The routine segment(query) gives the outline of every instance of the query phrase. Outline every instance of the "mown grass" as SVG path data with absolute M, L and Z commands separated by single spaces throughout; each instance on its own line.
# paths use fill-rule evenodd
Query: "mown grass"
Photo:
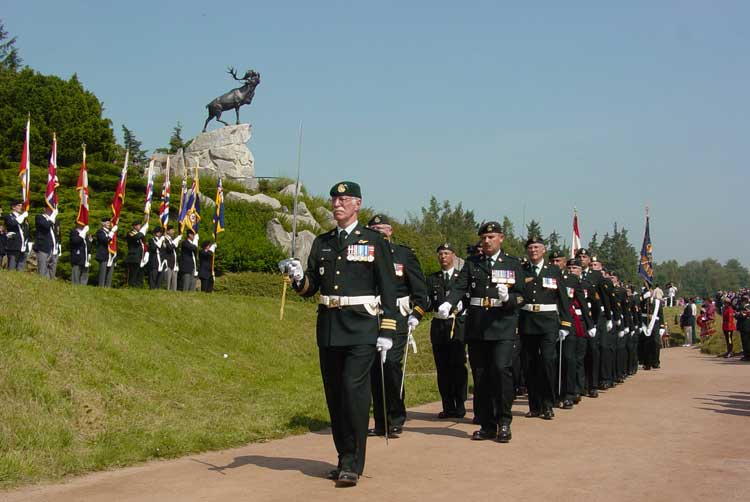
M 231 447 L 327 427 L 328 421 L 317 360 L 314 332 L 316 307 L 309 302 L 288 301 L 284 321 L 279 321 L 279 298 L 270 297 L 139 290 L 74 287 L 62 281 L 45 282 L 33 274 L 0 272 L 4 300 L 0 306 L 0 487 L 4 488 L 122 466 L 157 458 L 171 458 L 202 451 Z M 409 356 L 408 406 L 438 399 L 427 322 L 422 323 L 416 333 L 420 351 Z M 258 279 L 270 284 L 273 280 L 267 277 Z

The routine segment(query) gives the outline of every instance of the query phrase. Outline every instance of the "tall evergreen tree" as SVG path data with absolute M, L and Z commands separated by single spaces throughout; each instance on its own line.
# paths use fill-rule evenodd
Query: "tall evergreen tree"
M 15 46 L 18 37 L 9 37 L 9 33 L 5 29 L 3 21 L 0 19 L 0 70 L 5 70 L 15 72 L 19 69 L 23 61 L 19 54 L 18 50 Z
M 146 167 L 147 159 L 146 155 L 147 151 L 141 148 L 142 144 L 135 136 L 135 134 L 123 124 L 122 126 L 123 134 L 123 140 L 125 148 L 129 153 L 130 161 L 132 164 L 138 166 L 141 172 L 145 171 Z

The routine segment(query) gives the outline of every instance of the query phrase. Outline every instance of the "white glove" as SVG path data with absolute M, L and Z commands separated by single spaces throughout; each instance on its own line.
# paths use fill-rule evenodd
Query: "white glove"
M 58 214 L 58 210 L 56 207 L 55 210 L 54 208 L 49 216 L 49 221 L 54 222 Z
M 508 287 L 504 284 L 498 284 L 497 287 L 498 293 L 498 297 L 501 302 L 507 302 L 509 298 Z
M 218 244 L 214 243 L 210 246 L 209 245 L 209 249 L 212 253 L 215 252 L 217 245 Z
M 162 247 L 165 239 L 165 236 L 162 235 L 162 237 L 157 238 L 155 241 L 157 247 L 160 248 Z
M 179 235 L 179 236 L 172 240 L 173 245 L 176 247 L 177 247 L 183 236 L 181 235 Z
M 596 332 L 597 330 L 595 326 L 587 331 L 588 335 L 590 338 L 594 338 L 596 336 Z
M 22 224 L 24 220 L 28 217 L 28 211 L 24 211 L 23 213 L 16 217 L 17 222 L 20 224 Z
M 612 320 L 608 320 L 606 324 L 607 330 L 610 331 L 613 329 L 613 324 Z
M 409 315 L 407 322 L 409 329 L 412 330 L 416 329 L 419 323 L 419 320 L 413 315 Z
M 627 334 L 631 333 L 630 332 L 630 328 L 628 327 L 627 327 L 624 329 L 624 333 Z
M 417 353 L 417 347 L 415 339 L 413 336 L 414 335 L 409 334 L 408 337 L 407 342 L 410 346 L 411 344 L 412 349 L 415 354 Z
M 83 228 L 78 231 L 79 234 L 81 238 L 85 238 L 89 230 L 89 226 L 87 225 L 86 224 Z
M 619 332 L 618 330 L 618 336 L 619 338 L 623 338 L 625 336 L 625 332 L 624 330 L 620 330 Z
M 666 330 L 664 328 L 660 328 L 659 331 L 660 336 L 663 336 L 665 334 Z
M 448 302 L 444 302 L 439 306 L 438 311 L 436 316 L 440 319 L 448 319 L 449 316 L 451 311 L 452 305 Z
M 619 318 L 615 323 L 615 325 L 619 327 L 622 323 L 622 322 Z
M 281 260 L 278 264 L 280 271 L 285 274 L 291 279 L 296 282 L 301 281 L 304 275 L 301 262 L 295 258 L 286 258 L 288 259 Z
M 641 325 L 641 331 L 644 333 L 648 332 L 647 331 L 647 327 L 645 323 Z
M 567 330 L 561 329 L 560 328 L 559 333 L 558 341 L 564 341 L 565 338 L 569 335 L 569 331 Z
M 197 247 L 199 242 L 199 235 L 196 233 L 194 236 L 193 240 L 191 241 L 193 245 Z
M 140 231 L 143 235 L 146 235 L 147 231 L 148 231 L 149 223 L 148 221 L 147 221 L 142 224 Z
M 456 311 L 457 313 L 463 311 L 463 304 L 461 300 L 460 299 L 456 306 Z
M 378 337 L 376 343 L 376 348 L 380 353 L 381 358 L 381 362 L 385 363 L 387 351 L 391 349 L 393 345 L 392 339 L 387 337 Z

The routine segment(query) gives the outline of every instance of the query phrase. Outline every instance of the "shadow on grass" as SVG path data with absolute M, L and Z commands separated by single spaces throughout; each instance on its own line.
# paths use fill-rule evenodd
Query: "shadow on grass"
M 710 394 L 706 397 L 694 398 L 701 401 L 704 406 L 699 406 L 699 409 L 725 414 L 750 417 L 750 392 L 729 391 L 724 394 Z
M 336 466 L 327 462 L 300 458 L 278 457 L 273 457 L 258 455 L 246 455 L 237 457 L 229 464 L 222 466 L 215 465 L 196 459 L 190 459 L 194 462 L 208 466 L 208 470 L 216 472 L 223 475 L 227 475 L 224 471 L 252 465 L 278 471 L 298 471 L 307 476 L 319 478 L 325 478 L 330 470 L 334 469 Z
M 297 429 L 299 428 L 306 429 L 311 432 L 324 435 L 329 434 L 328 428 L 330 427 L 330 423 L 317 418 L 301 415 L 295 415 L 290 419 L 286 425 L 287 428 L 292 429 Z

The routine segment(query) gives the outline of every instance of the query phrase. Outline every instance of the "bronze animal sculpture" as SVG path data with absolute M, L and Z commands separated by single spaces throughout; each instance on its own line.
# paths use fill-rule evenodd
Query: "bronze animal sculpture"
M 236 114 L 237 124 L 240 124 L 239 115 L 239 108 L 243 105 L 249 105 L 253 100 L 255 89 L 260 82 L 260 74 L 254 70 L 248 69 L 243 77 L 238 78 L 234 68 L 230 67 L 227 71 L 235 80 L 245 82 L 242 86 L 234 89 L 216 98 L 206 106 L 209 115 L 204 124 L 203 132 L 206 132 L 206 128 L 210 120 L 214 118 L 225 125 L 229 125 L 220 118 L 223 111 L 235 109 Z

